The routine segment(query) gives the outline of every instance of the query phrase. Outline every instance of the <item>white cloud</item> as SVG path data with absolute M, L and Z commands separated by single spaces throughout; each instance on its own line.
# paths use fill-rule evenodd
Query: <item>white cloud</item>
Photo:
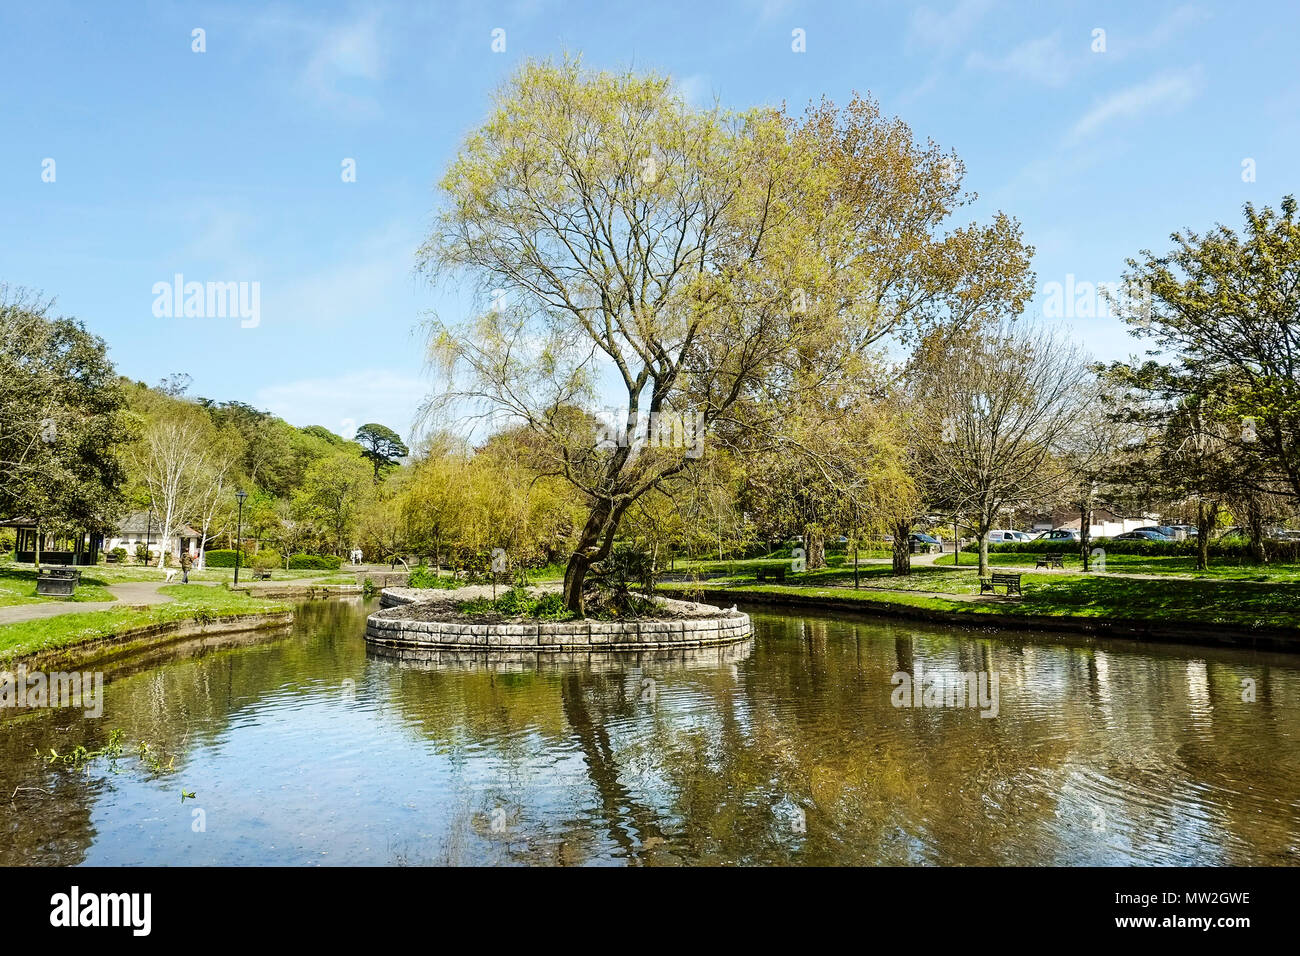
M 1176 8 L 1167 16 L 1159 21 L 1145 34 L 1128 34 L 1120 32 L 1108 36 L 1109 53 L 1121 58 L 1136 53 L 1153 51 L 1164 46 L 1186 29 L 1210 19 L 1209 13 L 1197 4 L 1186 4 Z
M 1066 53 L 1062 43 L 1062 32 L 1058 31 L 1050 35 L 1025 41 L 1001 57 L 989 57 L 979 50 L 970 54 L 966 62 L 968 67 L 1012 74 L 1045 85 L 1053 87 L 1063 85 L 1072 73 L 1077 60 Z
M 715 97 L 711 76 L 705 73 L 696 73 L 684 77 L 674 78 L 674 86 L 679 94 L 691 105 L 696 107 L 707 108 L 714 105 Z
M 276 6 L 252 15 L 226 13 L 224 18 L 242 32 L 255 54 L 261 68 L 270 68 L 282 78 L 284 87 L 312 105 L 338 115 L 373 119 L 380 111 L 378 102 L 372 95 L 384 72 L 386 47 L 384 24 L 380 13 L 373 9 L 350 20 L 325 20 Z
M 327 30 L 316 37 L 307 63 L 300 76 L 301 87 L 321 105 L 354 112 L 369 113 L 377 112 L 377 106 L 372 99 L 352 87 L 376 83 L 380 77 L 382 61 L 378 27 L 379 16 L 372 11 L 360 20 Z
M 1070 140 L 1077 141 L 1094 134 L 1112 121 L 1136 118 L 1157 109 L 1181 107 L 1194 98 L 1201 86 L 1201 71 L 1197 68 L 1174 73 L 1165 74 L 1119 91 L 1098 102 L 1074 124 L 1070 132 Z
M 418 238 L 403 226 L 391 225 L 385 229 L 358 238 L 347 255 L 326 264 L 314 272 L 281 278 L 273 277 L 264 283 L 263 316 L 275 322 L 311 324 L 319 333 L 331 328 L 363 329 L 382 317 L 414 309 L 415 284 L 412 273 L 413 251 L 418 246 Z
M 990 0 L 959 0 L 947 13 L 938 13 L 926 6 L 915 10 L 912 17 L 906 44 L 909 49 L 927 48 L 936 49 L 941 53 L 950 51 L 964 41 L 969 40 L 969 35 L 991 6 Z
M 430 390 L 430 384 L 419 376 L 380 368 L 347 372 L 331 377 L 309 378 L 263 387 L 257 391 L 254 404 L 270 411 L 296 426 L 321 425 L 339 433 L 363 423 L 374 422 L 386 424 L 409 440 L 418 409 Z M 353 434 L 344 434 L 345 438 L 351 439 Z

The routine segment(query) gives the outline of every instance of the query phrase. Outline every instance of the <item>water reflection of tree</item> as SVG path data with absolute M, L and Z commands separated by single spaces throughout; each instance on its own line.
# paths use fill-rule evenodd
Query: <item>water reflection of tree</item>
M 643 707 L 622 681 L 576 671 L 556 682 L 538 681 L 508 708 L 515 732 L 534 718 L 555 734 L 554 693 L 567 725 L 559 733 L 579 746 L 596 804 L 588 820 L 536 821 L 538 840 L 513 850 L 519 859 L 535 859 L 545 845 L 581 842 L 583 827 L 596 824 L 613 846 L 605 852 L 645 862 L 836 863 L 850 862 L 1021 863 L 1156 858 L 1154 833 L 1174 859 L 1242 861 L 1285 853 L 1291 800 L 1266 810 L 1265 833 L 1252 838 L 1247 818 L 1260 822 L 1255 800 L 1232 797 L 1220 826 L 1190 829 L 1182 821 L 1185 802 L 1219 773 L 1246 782 L 1260 767 L 1235 766 L 1216 715 L 1197 738 L 1185 732 L 1194 703 L 1187 692 L 1187 651 L 1056 645 L 944 630 L 812 619 L 772 618 L 736 682 L 723 673 L 680 675 L 690 694 L 661 694 L 656 708 Z M 1003 718 L 982 719 L 975 710 L 898 710 L 889 703 L 894 670 L 913 671 L 919 661 L 928 669 L 1002 673 Z M 1297 722 L 1294 710 L 1235 710 L 1230 738 L 1272 725 L 1256 759 L 1295 758 L 1284 728 Z M 1209 665 L 1211 703 L 1218 707 L 1221 667 L 1259 672 L 1258 665 L 1230 655 Z M 1110 661 L 1107 675 L 1099 674 L 1098 654 Z M 799 832 L 796 809 L 805 813 L 806 832 Z
M 748 659 L 693 668 L 630 658 L 625 664 L 512 670 L 481 666 L 424 670 L 370 660 L 359 636 L 360 610 L 325 603 L 307 608 L 293 637 L 239 648 L 198 648 L 165 666 L 119 672 L 110 689 L 107 718 L 96 721 L 65 711 L 6 721 L 0 734 L 0 862 L 78 862 L 94 838 L 92 810 L 105 785 L 40 766 L 31 756 L 36 747 L 102 746 L 113 728 L 177 757 L 178 769 L 195 747 L 217 742 L 240 713 L 273 695 L 334 693 L 349 678 L 370 706 L 380 706 L 449 764 L 464 803 L 434 830 L 448 846 L 433 855 L 418 841 L 400 846 L 395 858 L 440 862 L 503 861 L 573 864 L 611 858 L 640 863 L 997 863 L 1154 861 L 1158 847 L 1175 859 L 1198 862 L 1295 862 L 1300 779 L 1300 673 L 1288 659 L 1130 644 L 1057 641 L 864 621 L 766 616 Z M 976 711 L 899 710 L 890 703 L 894 671 L 914 672 L 918 663 L 927 669 L 1001 672 L 1003 717 L 983 720 Z M 496 806 L 509 809 L 508 833 L 494 833 L 489 816 Z M 1240 701 L 1244 677 L 1257 680 L 1257 702 Z M 11 806 L 3 801 L 20 784 L 52 791 L 19 793 Z M 654 701 L 640 695 L 644 677 L 657 681 Z M 1093 831 L 1092 807 L 1105 810 L 1104 826 Z
M 249 633 L 171 645 L 105 669 L 105 710 L 102 718 L 88 718 L 78 709 L 49 710 L 0 721 L 0 865 L 35 863 L 72 865 L 82 861 L 95 836 L 91 822 L 94 805 L 111 786 L 110 762 L 103 758 L 77 770 L 36 758 L 35 751 L 69 753 L 80 744 L 89 751 L 102 751 L 114 730 L 123 731 L 128 748 L 143 742 L 165 762 L 174 756 L 177 772 L 183 769 L 187 754 L 220 738 L 241 709 L 258 705 L 268 695 L 290 687 L 319 688 L 322 677 L 330 674 L 333 689 L 346 677 L 361 681 L 366 663 L 364 644 L 356 638 L 363 615 L 360 605 L 321 601 L 301 608 L 290 639 L 282 631 Z M 119 769 L 137 773 L 149 772 L 130 749 L 115 763 Z

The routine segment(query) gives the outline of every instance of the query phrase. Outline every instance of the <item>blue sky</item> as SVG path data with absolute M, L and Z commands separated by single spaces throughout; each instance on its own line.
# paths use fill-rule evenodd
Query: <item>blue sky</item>
M 591 66 L 652 68 L 672 75 L 689 98 L 737 107 L 785 103 L 797 108 L 824 94 L 841 103 L 860 90 L 965 161 L 978 219 L 999 208 L 1019 218 L 1035 251 L 1038 295 L 1028 314 L 1042 314 L 1048 283 L 1116 281 L 1127 257 L 1146 247 L 1164 250 L 1174 229 L 1240 223 L 1242 203 L 1276 204 L 1300 182 L 1300 75 L 1294 59 L 1300 3 L 1020 3 L 968 0 L 917 3 L 602 3 L 514 2 L 299 4 L 50 3 L 0 6 L 0 280 L 41 290 L 107 340 L 120 372 L 152 383 L 174 371 L 194 376 L 193 394 L 252 402 L 301 425 L 322 424 L 339 432 L 375 419 L 408 434 L 416 407 L 429 388 L 417 324 L 431 309 L 453 318 L 470 304 L 458 288 L 432 288 L 414 274 L 414 255 L 436 208 L 435 182 L 465 133 L 485 115 L 490 94 L 523 58 L 576 52 Z M 189 280 L 260 282 L 260 324 L 243 329 L 238 318 L 156 317 L 153 287 L 179 273 Z M 1133 347 L 1116 320 L 1085 315 L 1059 318 L 1099 358 L 1121 357 Z M 343 160 L 356 160 L 356 182 L 342 182 Z M 492 52 L 492 30 L 505 29 L 505 52 Z M 205 31 L 206 52 L 192 52 L 195 28 Z M 805 31 L 806 52 L 791 50 L 795 29 Z M 42 181 L 47 159 L 54 159 L 54 182 Z

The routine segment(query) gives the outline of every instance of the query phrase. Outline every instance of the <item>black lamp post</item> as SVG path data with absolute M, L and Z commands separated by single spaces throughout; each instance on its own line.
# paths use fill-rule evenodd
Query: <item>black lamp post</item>
M 237 586 L 240 566 L 240 561 L 242 542 L 242 509 L 244 501 L 248 494 L 242 490 L 238 490 L 235 495 L 237 499 L 238 503 L 237 532 L 235 546 L 236 553 L 235 560 L 234 583 Z

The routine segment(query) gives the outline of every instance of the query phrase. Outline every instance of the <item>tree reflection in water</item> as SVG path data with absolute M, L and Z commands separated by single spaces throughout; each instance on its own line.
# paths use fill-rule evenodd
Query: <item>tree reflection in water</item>
M 691 652 L 502 658 L 440 653 L 399 659 L 365 648 L 362 603 L 305 604 L 291 633 L 249 635 L 233 643 L 180 645 L 109 672 L 104 719 L 58 710 L 0 719 L 0 810 L 4 839 L 0 863 L 787 863 L 792 864 L 1295 863 L 1300 836 L 1300 663 L 1295 658 L 938 628 L 863 619 L 757 614 L 753 643 Z M 1000 716 L 987 720 L 974 708 L 895 708 L 891 674 L 999 673 Z M 70 772 L 35 760 L 35 749 L 102 746 L 113 729 L 178 759 L 173 774 L 154 774 L 131 759 Z M 176 795 L 181 787 L 196 790 L 210 827 L 197 835 Z M 1255 702 L 1241 700 L 1244 678 L 1257 681 Z

